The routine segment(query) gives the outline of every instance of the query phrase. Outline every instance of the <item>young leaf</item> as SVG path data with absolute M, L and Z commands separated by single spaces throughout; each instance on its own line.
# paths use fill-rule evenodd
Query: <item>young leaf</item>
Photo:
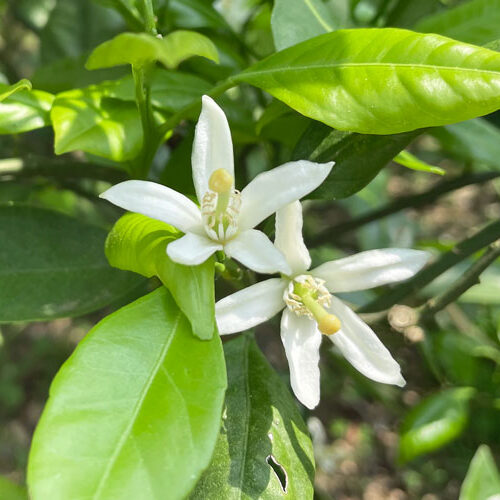
M 59 94 L 54 102 L 51 113 L 51 117 L 55 133 L 55 150 L 56 154 L 79 150 L 119 162 L 123 162 L 136 157 L 140 150 L 142 143 L 142 131 L 140 117 L 135 103 L 108 98 L 99 86 L 93 86 L 83 89 L 76 89 Z
M 1 292 L 0 309 L 0 322 L 45 320 L 59 317 L 76 316 L 100 309 L 114 301 L 122 298 L 140 284 L 141 280 L 132 274 L 119 271 L 110 267 L 104 255 L 104 246 L 106 231 L 98 227 L 89 225 L 62 214 L 39 208 L 8 204 L 0 207 L 0 288 Z
M 386 165 L 415 138 L 423 132 L 418 130 L 402 134 L 385 136 L 365 135 L 334 130 L 318 122 L 311 124 L 298 143 L 293 154 L 294 160 L 307 159 L 317 162 L 336 161 L 335 165 L 327 178 L 319 188 L 309 196 L 315 199 L 335 199 L 348 197 L 365 187 L 379 172 Z
M 298 411 L 294 400 L 289 391 L 268 363 L 252 338 L 246 335 L 242 335 L 224 345 L 229 385 L 226 395 L 226 402 L 221 429 L 211 464 L 191 495 L 190 500 L 223 500 L 235 498 L 244 500 L 289 498 L 294 499 L 311 499 L 313 494 L 314 460 L 312 446 L 306 427 Z
M 414 30 L 427 33 L 435 33 L 465 42 L 479 45 L 483 45 L 488 42 L 500 38 L 500 0 L 471 0 L 463 3 L 452 9 L 447 9 L 424 18 L 414 26 Z
M 22 84 L 19 88 L 12 89 L 18 86 L 24 81 L 22 80 L 13 86 L 0 83 L 0 126 L 0 134 L 14 134 L 28 131 L 43 127 L 50 124 L 49 113 L 55 96 L 46 92 L 34 90 L 28 90 L 28 85 Z
M 421 160 L 409 152 L 403 149 L 393 160 L 394 162 L 413 170 L 422 171 L 439 175 L 445 175 L 446 171 L 441 168 L 427 163 Z
M 157 60 L 168 68 L 175 68 L 179 63 L 188 58 L 196 55 L 205 57 L 218 63 L 218 55 L 217 50 L 210 39 L 199 33 L 181 30 L 172 33 L 161 39 L 145 33 L 123 33 L 110 40 L 99 45 L 90 55 L 85 67 L 90 70 L 129 64 L 139 67 Z
M 468 418 L 468 402 L 476 392 L 473 388 L 463 387 L 444 390 L 425 399 L 410 411 L 403 421 L 400 433 L 399 454 L 399 462 L 405 463 L 420 455 L 425 454 L 440 448 L 459 436 L 465 428 Z
M 26 488 L 18 485 L 1 476 L 0 477 L 0 498 L 3 500 L 28 500 Z
M 436 35 L 426 35 L 405 30 L 388 28 L 373 29 L 340 30 L 322 35 L 279 52 L 261 61 L 234 77 L 234 82 L 246 82 L 263 89 L 301 113 L 337 129 L 372 134 L 391 134 L 456 122 L 492 112 L 500 107 L 500 54 L 490 50 L 461 43 Z
M 472 460 L 461 488 L 459 500 L 480 500 L 493 499 L 494 496 L 500 494 L 500 475 L 497 468 L 489 447 L 485 445 L 481 445 L 477 450 Z
M 118 220 L 110 233 L 106 242 L 106 255 L 111 265 L 118 268 L 135 272 L 148 277 L 157 276 L 171 292 L 180 308 L 190 321 L 195 335 L 202 339 L 210 339 L 215 331 L 214 264 L 213 259 L 209 259 L 199 266 L 186 266 L 174 263 L 166 254 L 166 245 L 170 242 L 179 237 L 179 231 L 164 223 L 139 214 L 130 214 L 125 215 Z
M 23 79 L 18 82 L 0 90 L 0 102 L 1 102 L 11 95 L 18 91 L 26 89 L 28 91 L 32 89 L 32 86 L 30 81 L 26 79 Z M 2 88 L 4 85 L 2 83 Z
M 173 499 L 185 497 L 209 462 L 217 439 L 226 383 L 223 353 L 220 338 L 216 335 L 209 341 L 201 342 L 193 336 L 188 322 L 165 288 L 161 288 L 121 309 L 100 322 L 84 339 L 56 376 L 51 387 L 49 400 L 35 432 L 28 465 L 28 484 L 32 500 L 64 500 L 82 498 L 109 500 L 124 498 L 164 500 L 166 492 Z

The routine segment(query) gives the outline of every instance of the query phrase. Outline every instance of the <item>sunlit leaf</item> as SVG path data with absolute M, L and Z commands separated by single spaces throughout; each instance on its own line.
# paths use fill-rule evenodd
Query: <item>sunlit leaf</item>
M 1 102 L 11 95 L 18 91 L 26 89 L 28 91 L 32 89 L 32 86 L 30 81 L 26 79 L 22 79 L 16 83 L 6 87 L 7 88 L 0 89 L 0 102 Z M 3 83 L 2 86 L 3 88 Z
M 388 28 L 374 29 L 340 30 L 322 35 L 279 52 L 256 64 L 233 78 L 238 82 L 246 82 L 263 89 L 301 113 L 337 129 L 372 134 L 392 134 L 430 126 L 449 124 L 489 113 L 500 108 L 500 54 L 490 50 L 465 44 L 437 35 L 426 35 L 404 30 Z
M 110 267 L 104 255 L 105 230 L 84 223 L 62 214 L 39 208 L 9 204 L 0 207 L 0 290 L 2 290 L 0 304 L 0 322 L 44 320 L 60 317 L 81 315 L 102 308 L 112 302 L 122 298 L 140 284 L 141 280 L 132 274 L 119 271 Z
M 444 390 L 425 399 L 412 409 L 405 418 L 402 424 L 400 432 L 399 455 L 399 461 L 404 463 L 418 456 L 437 450 L 456 438 L 464 431 L 468 418 L 468 403 L 476 391 L 472 388 L 463 387 Z
M 85 338 L 54 379 L 49 400 L 36 430 L 30 454 L 28 469 L 28 484 L 32 500 L 67 500 L 87 497 L 104 500 L 139 499 L 164 500 L 167 491 L 169 498 L 180 499 L 186 496 L 210 461 L 217 437 L 226 384 L 225 366 L 220 338 L 216 335 L 209 341 L 200 341 L 193 336 L 188 322 L 165 288 L 161 288 L 121 309 L 98 324 Z
M 313 493 L 314 461 L 311 442 L 306 428 L 289 391 L 268 363 L 251 337 L 243 335 L 224 345 L 229 384 L 221 429 L 211 465 L 205 473 L 190 498 L 198 500 L 217 499 L 223 500 L 235 498 L 244 500 L 289 498 L 298 499 L 312 499 Z
M 158 276 L 165 285 L 171 292 L 179 306 L 191 323 L 195 335 L 203 339 L 210 339 L 214 332 L 215 326 L 214 295 L 214 263 L 212 258 L 197 266 L 185 266 L 172 262 L 166 253 L 166 245 L 180 236 L 179 231 L 164 223 L 139 214 L 125 214 L 115 225 L 109 235 L 106 244 L 106 254 L 111 265 L 125 270 L 129 270 L 143 275 L 147 277 Z
M 451 9 L 447 9 L 424 18 L 414 26 L 414 30 L 427 33 L 437 33 L 454 39 L 473 44 L 482 45 L 493 40 L 500 38 L 500 0 L 472 0 L 463 3 Z
M 484 500 L 489 499 L 493 500 L 493 496 L 500 494 L 500 475 L 497 468 L 489 447 L 485 445 L 481 445 L 477 450 L 470 464 L 468 471 L 461 488 L 459 500 Z
M 421 160 L 409 152 L 403 149 L 393 160 L 393 161 L 401 165 L 413 170 L 422 171 L 439 175 L 445 175 L 446 171 L 441 168 L 427 163 Z

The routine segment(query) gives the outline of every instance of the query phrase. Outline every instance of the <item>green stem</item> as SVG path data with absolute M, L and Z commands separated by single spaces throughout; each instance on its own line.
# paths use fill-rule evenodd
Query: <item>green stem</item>
M 157 35 L 156 22 L 154 11 L 152 3 L 152 0 L 142 0 L 142 6 L 144 22 L 144 27 L 146 32 L 155 36 Z
M 449 269 L 476 252 L 500 238 L 500 221 L 494 221 L 470 238 L 462 241 L 451 250 L 442 255 L 438 260 L 421 271 L 411 279 L 394 287 L 390 292 L 376 299 L 360 309 L 359 312 L 374 312 L 387 309 L 407 297 L 416 293 L 429 283 Z

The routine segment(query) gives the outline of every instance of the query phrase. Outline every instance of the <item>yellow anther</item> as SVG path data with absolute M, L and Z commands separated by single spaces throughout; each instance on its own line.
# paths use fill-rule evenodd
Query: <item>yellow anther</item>
M 321 318 L 318 322 L 318 328 L 320 332 L 326 335 L 331 335 L 337 333 L 341 327 L 341 323 L 339 319 L 335 316 L 331 314 L 327 314 Z
M 209 184 L 208 182 L 209 189 L 217 193 L 225 193 L 231 190 L 233 186 L 234 180 L 229 172 L 223 168 L 219 168 L 212 173 L 209 179 Z

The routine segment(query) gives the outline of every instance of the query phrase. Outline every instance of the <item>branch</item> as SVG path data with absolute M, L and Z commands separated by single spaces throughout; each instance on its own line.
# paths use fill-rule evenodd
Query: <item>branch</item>
M 311 246 L 317 246 L 339 238 L 343 234 L 356 229 L 364 225 L 393 214 L 406 208 L 418 208 L 432 203 L 440 197 L 450 192 L 468 185 L 485 183 L 496 178 L 500 177 L 500 173 L 496 172 L 485 172 L 483 173 L 463 175 L 454 179 L 441 182 L 426 192 L 400 198 L 393 201 L 382 207 L 347 221 L 326 229 L 309 239 Z
M 495 221 L 485 227 L 470 238 L 462 241 L 451 250 L 445 253 L 433 263 L 421 271 L 411 279 L 394 287 L 391 291 L 360 308 L 359 312 L 374 312 L 390 308 L 392 306 L 408 296 L 416 293 L 437 277 L 446 271 L 471 255 L 494 242 L 500 238 L 500 221 Z
M 497 259 L 500 255 L 500 239 L 491 244 L 481 257 L 453 284 L 451 288 L 440 295 L 427 301 L 420 311 L 420 318 L 425 320 L 434 315 L 438 312 L 457 299 L 470 288 L 480 282 L 479 278 L 483 271 Z

